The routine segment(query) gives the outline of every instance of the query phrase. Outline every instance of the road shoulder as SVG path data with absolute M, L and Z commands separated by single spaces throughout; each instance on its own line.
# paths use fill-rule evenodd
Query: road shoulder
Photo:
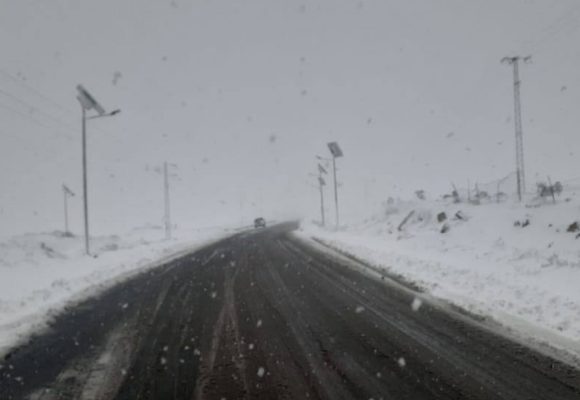
M 505 313 L 488 314 L 481 309 L 466 307 L 460 302 L 454 302 L 452 298 L 448 298 L 434 294 L 430 291 L 428 286 L 403 273 L 398 269 L 391 268 L 384 264 L 377 262 L 376 258 L 367 258 L 364 251 L 357 252 L 337 241 L 329 240 L 321 235 L 316 235 L 302 231 L 293 232 L 293 237 L 305 245 L 334 258 L 387 285 L 394 285 L 399 289 L 407 291 L 419 298 L 437 307 L 481 328 L 533 349 L 547 356 L 561 361 L 575 368 L 580 369 L 580 343 L 518 317 Z

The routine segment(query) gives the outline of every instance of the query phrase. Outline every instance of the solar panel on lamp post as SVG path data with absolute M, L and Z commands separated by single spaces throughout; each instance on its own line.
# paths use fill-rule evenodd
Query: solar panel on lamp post
M 78 92 L 77 98 L 81 106 L 82 112 L 82 157 L 83 179 L 83 199 L 84 221 L 85 251 L 86 255 L 90 255 L 89 223 L 88 204 L 87 158 L 86 121 L 90 119 L 113 116 L 119 113 L 119 109 L 113 111 L 108 113 L 105 110 L 83 86 L 79 84 L 76 88 Z M 92 116 L 87 116 L 86 113 L 93 109 L 96 111 L 98 115 Z

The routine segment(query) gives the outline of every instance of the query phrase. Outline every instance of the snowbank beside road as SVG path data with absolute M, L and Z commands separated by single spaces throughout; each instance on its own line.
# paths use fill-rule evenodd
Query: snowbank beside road
M 96 237 L 90 241 L 95 257 L 84 256 L 84 237 L 68 237 L 59 232 L 16 236 L 0 244 L 0 354 L 7 348 L 32 331 L 41 327 L 56 313 L 72 301 L 80 300 L 141 270 L 159 265 L 178 255 L 225 235 L 227 231 L 223 228 L 215 228 L 177 233 L 178 238 L 170 241 L 160 240 L 163 235 L 163 231 L 147 228 L 134 230 L 123 237 L 115 236 Z
M 389 204 L 382 214 L 338 232 L 331 232 L 312 226 L 304 228 L 304 234 L 320 239 L 325 243 L 415 283 L 429 293 L 477 314 L 489 316 L 502 323 L 539 338 L 563 338 L 562 342 L 575 345 L 574 351 L 580 350 L 580 239 L 577 232 L 568 232 L 568 226 L 580 218 L 580 203 L 571 201 L 554 204 L 544 204 L 538 207 L 502 204 L 473 205 L 423 201 Z M 400 232 L 397 226 L 414 209 L 414 213 Z M 446 220 L 439 222 L 437 217 L 441 212 L 445 213 Z M 538 328 L 535 332 L 529 331 L 530 327 Z M 444 224 L 448 230 L 441 234 Z

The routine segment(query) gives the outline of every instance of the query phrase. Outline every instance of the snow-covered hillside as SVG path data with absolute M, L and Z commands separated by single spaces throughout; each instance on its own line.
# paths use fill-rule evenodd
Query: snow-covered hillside
M 472 312 L 493 317 L 497 321 L 529 335 L 549 340 L 553 344 L 580 351 L 580 235 L 573 224 L 580 221 L 580 199 L 573 194 L 564 193 L 556 202 L 529 200 L 524 204 L 509 202 L 474 205 L 466 202 L 456 203 L 450 200 L 428 201 L 390 201 L 379 214 L 336 232 L 309 226 L 304 229 L 304 234 L 318 238 L 325 243 L 373 264 L 416 284 L 432 295 L 447 300 Z M 399 230 L 400 223 L 412 212 L 408 220 Z
M 27 234 L 14 237 L 0 243 L 0 354 L 7 348 L 32 331 L 36 331 L 67 304 L 97 293 L 101 290 L 144 269 L 151 268 L 226 234 L 227 228 L 211 228 L 176 232 L 177 239 L 166 241 L 162 230 L 151 227 L 136 228 L 122 237 L 116 236 L 104 236 L 91 239 L 93 257 L 84 256 L 84 237 L 69 237 L 57 231 L 39 234 Z

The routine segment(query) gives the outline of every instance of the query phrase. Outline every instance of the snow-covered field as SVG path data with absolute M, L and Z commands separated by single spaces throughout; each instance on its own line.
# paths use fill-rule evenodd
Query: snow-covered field
M 66 305 L 95 294 L 100 290 L 145 269 L 153 267 L 227 234 L 228 228 L 211 228 L 187 231 L 177 231 L 173 240 L 163 240 L 164 234 L 162 230 L 148 227 L 134 229 L 121 237 L 113 235 L 93 238 L 91 242 L 92 252 L 96 257 L 84 256 L 84 241 L 82 236 L 68 237 L 59 232 L 53 232 L 38 234 L 27 234 L 13 237 L 0 243 L 0 354 L 32 331 L 39 329 L 54 315 Z
M 385 205 L 380 214 L 335 232 L 308 225 L 303 230 L 304 235 L 318 238 L 324 243 L 371 263 L 416 284 L 430 294 L 478 314 L 492 317 L 496 321 L 519 332 L 580 354 L 580 238 L 577 232 L 568 232 L 569 225 L 580 220 L 580 202 L 576 196 L 567 199 L 564 194 L 557 203 L 529 201 L 526 206 L 510 202 L 475 205 L 444 200 L 402 202 L 397 200 Z M 399 231 L 399 225 L 412 209 L 415 213 Z M 439 222 L 437 217 L 440 212 L 445 212 L 446 220 Z M 445 233 L 440 232 L 444 225 L 449 229 Z

